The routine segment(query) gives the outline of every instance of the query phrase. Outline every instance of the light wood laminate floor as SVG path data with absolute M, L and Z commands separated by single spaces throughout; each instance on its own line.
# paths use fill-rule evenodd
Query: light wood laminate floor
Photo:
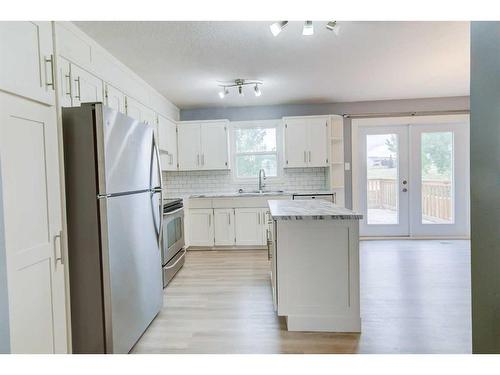
M 275 315 L 272 305 L 267 251 L 188 251 L 185 265 L 164 292 L 164 307 L 134 348 L 132 353 L 471 353 L 470 280 L 470 241 L 433 241 L 399 240 L 395 241 L 361 241 L 360 249 L 362 334 L 312 333 L 288 332 L 284 321 Z

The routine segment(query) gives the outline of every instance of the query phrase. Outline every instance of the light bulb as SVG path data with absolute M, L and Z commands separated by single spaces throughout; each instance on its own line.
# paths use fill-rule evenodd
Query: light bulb
M 256 84 L 254 88 L 254 92 L 256 97 L 258 97 L 262 95 L 262 93 L 258 84 Z
M 281 22 L 276 22 L 270 25 L 270 29 L 272 33 L 275 37 L 287 26 L 288 22 L 289 21 L 279 21 Z
M 305 36 L 309 36 L 314 34 L 314 30 L 313 26 L 312 21 L 305 21 L 303 28 L 303 33 L 301 33 Z

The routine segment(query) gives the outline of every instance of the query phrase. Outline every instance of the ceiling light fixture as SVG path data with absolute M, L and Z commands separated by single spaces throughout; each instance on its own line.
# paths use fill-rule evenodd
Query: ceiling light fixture
M 270 29 L 272 33 L 275 37 L 288 25 L 289 21 L 280 21 L 274 23 L 270 25 Z M 312 21 L 305 21 L 303 27 L 302 34 L 306 36 L 310 36 L 314 34 L 314 29 Z M 330 21 L 326 24 L 326 28 L 330 31 L 332 31 L 335 35 L 339 35 L 340 30 L 340 26 L 338 25 L 337 21 Z
M 307 36 L 313 35 L 314 33 L 314 28 L 312 22 L 313 21 L 305 21 L 304 23 L 302 35 Z
M 235 81 L 222 82 L 218 82 L 220 87 L 222 88 L 218 94 L 221 99 L 225 98 L 229 93 L 229 89 L 236 88 L 239 95 L 244 97 L 244 87 L 250 85 L 254 86 L 254 93 L 256 97 L 262 96 L 262 92 L 259 86 L 263 84 L 263 82 L 259 80 L 237 79 L 233 80 Z
M 334 32 L 337 35 L 339 35 L 340 30 L 340 26 L 337 23 L 337 21 L 329 21 L 326 26 L 327 29 Z
M 276 22 L 270 25 L 270 29 L 272 33 L 275 37 L 288 25 L 288 21 L 278 21 L 280 22 Z

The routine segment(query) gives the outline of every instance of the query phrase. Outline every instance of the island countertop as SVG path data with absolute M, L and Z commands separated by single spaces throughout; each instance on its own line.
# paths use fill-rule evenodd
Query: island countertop
M 269 200 L 268 203 L 270 210 L 271 217 L 276 220 L 361 220 L 364 216 L 352 210 L 337 206 L 330 202 L 318 199 L 314 200 Z

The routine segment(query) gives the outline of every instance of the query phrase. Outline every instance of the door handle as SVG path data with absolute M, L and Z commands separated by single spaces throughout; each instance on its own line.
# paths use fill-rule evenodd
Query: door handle
M 230 213 L 226 214 L 228 215 L 228 225 L 231 225 L 231 222 Z
M 61 244 L 62 236 L 62 231 L 58 231 L 60 232 L 54 236 L 54 255 L 55 259 L 54 260 L 54 264 L 57 265 L 57 262 L 60 261 L 60 265 L 64 265 L 62 250 Z M 57 242 L 59 242 L 59 244 L 57 247 Z M 59 241 L 56 240 L 59 239 Z
M 49 86 L 53 89 L 51 90 L 55 90 L 54 70 L 54 56 L 51 54 L 49 58 L 45 57 L 44 61 L 46 62 L 44 63 L 50 63 L 50 75 L 51 79 L 50 83 L 47 79 L 46 84 L 46 86 Z
M 152 188 L 152 191 L 160 193 L 159 204 L 159 218 L 160 224 L 159 222 L 158 239 L 158 245 L 161 252 L 161 245 L 163 226 L 163 189 L 162 172 L 160 162 L 160 154 L 156 139 L 154 132 L 152 134 L 152 139 L 153 149 L 156 156 L 159 180 L 159 188 Z M 153 156 L 152 161 L 153 163 Z
M 81 90 L 80 77 L 78 77 L 75 81 L 77 84 L 77 89 L 78 95 L 75 95 L 75 99 L 76 97 L 80 102 L 81 98 Z
M 311 151 L 309 151 L 309 162 L 311 162 Z

